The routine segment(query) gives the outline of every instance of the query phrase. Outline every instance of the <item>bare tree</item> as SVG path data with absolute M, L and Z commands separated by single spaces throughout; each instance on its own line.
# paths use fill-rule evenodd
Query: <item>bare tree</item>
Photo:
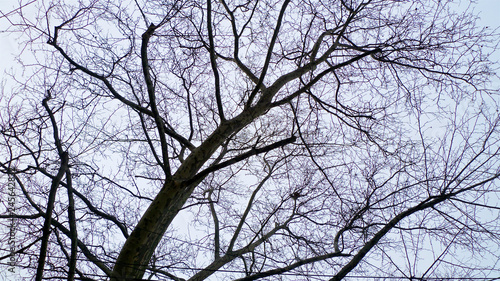
M 462 13 L 452 1 L 415 0 L 205 1 L 184 0 L 116 1 L 23 1 L 15 11 L 1 14 L 12 32 L 27 37 L 24 55 L 33 51 L 35 58 L 23 60 L 25 77 L 11 76 L 17 86 L 2 90 L 0 172 L 14 178 L 21 195 L 18 211 L 18 263 L 37 279 L 126 280 L 346 280 L 354 276 L 423 280 L 427 278 L 500 276 L 498 264 L 500 239 L 499 206 L 500 147 L 498 89 L 491 86 L 496 72 L 489 58 L 499 38 L 494 31 L 476 26 L 476 17 L 467 9 Z M 4 212 L 0 217 L 6 226 L 13 215 Z M 6 246 L 2 246 L 2 261 L 9 257 Z

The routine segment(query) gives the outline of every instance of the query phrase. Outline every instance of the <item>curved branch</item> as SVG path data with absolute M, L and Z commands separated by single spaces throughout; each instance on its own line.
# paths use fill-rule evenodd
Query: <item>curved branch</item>
M 160 115 L 156 105 L 155 88 L 152 81 L 150 74 L 150 69 L 147 52 L 148 43 L 156 28 L 155 24 L 151 24 L 146 31 L 142 36 L 141 55 L 141 60 L 143 73 L 147 88 L 152 114 L 156 124 L 160 140 L 163 161 L 161 165 L 167 178 L 171 176 L 171 171 L 169 162 L 168 151 L 168 145 L 165 136 L 165 125 Z
M 285 267 L 277 268 L 275 269 L 257 273 L 243 278 L 236 279 L 233 281 L 249 281 L 285 273 L 290 271 L 301 266 L 329 259 L 335 257 L 347 257 L 351 255 L 338 252 L 334 252 L 309 258 L 300 260 Z
M 435 206 L 457 195 L 492 181 L 500 177 L 500 173 L 499 173 L 489 178 L 455 192 L 431 197 L 417 205 L 406 210 L 400 213 L 393 218 L 369 240 L 353 257 L 350 262 L 343 267 L 330 281 L 340 281 L 356 267 L 373 247 L 377 245 L 380 240 L 402 220 L 415 213 Z

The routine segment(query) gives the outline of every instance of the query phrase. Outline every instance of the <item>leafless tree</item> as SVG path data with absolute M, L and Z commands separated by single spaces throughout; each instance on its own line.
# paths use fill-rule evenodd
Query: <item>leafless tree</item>
M 489 60 L 499 38 L 491 29 L 478 27 L 471 7 L 465 9 L 448 0 L 360 0 L 256 1 L 228 0 L 38 1 L 20 2 L 19 9 L 0 15 L 12 33 L 27 41 L 20 62 L 24 76 L 12 75 L 3 91 L 0 114 L 1 129 L 0 172 L 14 178 L 20 195 L 17 212 L 18 265 L 38 279 L 94 280 L 355 280 L 355 276 L 423 280 L 427 278 L 499 276 L 500 231 L 499 206 L 500 146 L 498 89 L 494 87 L 495 65 Z M 7 227 L 12 215 L 2 211 L 1 222 Z M 1 260 L 9 258 L 8 246 L 2 246 Z

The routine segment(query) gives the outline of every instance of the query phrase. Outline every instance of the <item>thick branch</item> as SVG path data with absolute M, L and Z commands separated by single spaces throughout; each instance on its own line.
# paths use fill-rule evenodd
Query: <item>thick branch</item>
M 158 111 L 156 103 L 155 90 L 151 77 L 150 73 L 150 69 L 147 52 L 148 43 L 156 28 L 155 24 L 151 24 L 147 30 L 142 36 L 141 55 L 141 60 L 143 73 L 146 83 L 153 118 L 154 118 L 159 135 L 163 159 L 162 167 L 166 176 L 169 177 L 171 176 L 171 172 L 169 163 L 168 150 L 168 145 L 165 136 L 164 123 Z
M 210 60 L 212 69 L 214 76 L 215 89 L 215 93 L 217 105 L 219 117 L 222 122 L 226 120 L 224 116 L 223 107 L 221 97 L 220 84 L 220 80 L 219 71 L 217 66 L 215 50 L 214 41 L 213 29 L 212 24 L 212 6 L 211 4 L 212 0 L 207 0 L 207 28 L 209 40 L 209 44 Z
M 45 264 L 45 260 L 47 252 L 49 235 L 50 235 L 50 228 L 52 216 L 53 209 L 55 201 L 56 194 L 57 188 L 68 167 L 68 155 L 65 151 L 61 156 L 61 162 L 59 170 L 57 174 L 52 181 L 50 189 L 48 201 L 45 216 L 45 220 L 44 224 L 43 229 L 42 243 L 40 247 L 40 252 L 36 276 L 35 280 L 41 281 L 43 277 L 43 269 Z
M 40 248 L 40 252 L 35 280 L 41 281 L 43 277 L 43 273 L 47 252 L 49 236 L 50 236 L 50 229 L 53 209 L 54 207 L 57 189 L 61 180 L 65 174 L 68 168 L 69 157 L 66 151 L 63 152 L 60 140 L 58 134 L 58 128 L 53 114 L 51 110 L 48 105 L 48 101 L 51 97 L 49 92 L 47 92 L 48 96 L 43 99 L 42 104 L 48 113 L 52 124 L 53 134 L 54 141 L 60 156 L 61 163 L 57 174 L 52 180 L 45 215 L 45 220 L 44 225 L 42 229 L 43 233 L 42 238 L 42 242 Z
M 431 197 L 417 205 L 402 212 L 397 215 L 392 219 L 381 229 L 360 249 L 356 255 L 354 255 L 350 262 L 343 267 L 330 281 L 340 281 L 356 267 L 363 259 L 370 250 L 391 230 L 402 220 L 417 212 L 433 207 L 457 195 L 492 181 L 500 177 L 500 173 L 493 176 L 482 181 L 465 188 L 461 189 L 458 191 L 437 196 Z
M 68 215 L 70 230 L 71 249 L 70 254 L 68 276 L 68 281 L 73 280 L 74 278 L 76 268 L 77 252 L 78 233 L 77 232 L 75 212 L 75 204 L 73 195 L 72 178 L 70 169 L 67 169 L 66 172 L 67 192 L 68 196 Z
M 287 7 L 291 0 L 285 0 L 281 8 L 279 16 L 277 20 L 276 26 L 274 30 L 274 33 L 267 51 L 266 59 L 264 63 L 262 71 L 258 81 L 254 89 L 250 95 L 246 106 L 251 106 L 253 100 L 260 89 L 268 70 L 272 54 L 279 32 L 281 25 L 283 21 L 284 15 Z

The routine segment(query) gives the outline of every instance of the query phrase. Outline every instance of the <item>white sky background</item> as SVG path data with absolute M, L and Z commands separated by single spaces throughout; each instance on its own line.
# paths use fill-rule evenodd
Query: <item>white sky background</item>
M 15 56 L 25 47 L 18 43 L 23 40 L 19 38 L 19 34 L 10 34 L 5 31 L 9 27 L 9 22 L 4 18 L 0 18 L 0 102 L 4 102 L 1 98 L 3 90 L 7 93 L 9 92 L 8 85 L 4 84 L 8 78 L 5 74 L 6 71 L 21 75 L 22 69 L 17 65 Z M 483 26 L 487 26 L 500 32 L 500 0 L 477 0 L 477 5 L 474 5 L 474 9 L 475 13 L 478 13 L 481 19 L 479 24 Z M 18 5 L 18 0 L 0 0 L 0 10 L 2 15 L 12 10 L 12 8 Z M 465 8 L 471 2 L 468 0 L 460 0 L 460 8 Z M 497 78 L 494 83 L 493 88 L 500 88 L 500 82 Z M 25 50 L 25 55 L 27 55 L 28 59 L 32 59 L 29 50 Z M 500 51 L 497 51 L 495 57 L 500 63 Z M 1 184 L 6 184 L 6 177 L 0 177 Z M 0 195 L 1 201 L 5 200 L 6 194 L 3 193 Z M 3 274 L 0 274 L 0 281 L 3 281 Z M 1 88 L 5 86 L 6 86 L 6 90 Z M 23 0 L 23 2 L 28 2 L 27 0 Z M 0 241 L 1 244 L 6 241 Z

